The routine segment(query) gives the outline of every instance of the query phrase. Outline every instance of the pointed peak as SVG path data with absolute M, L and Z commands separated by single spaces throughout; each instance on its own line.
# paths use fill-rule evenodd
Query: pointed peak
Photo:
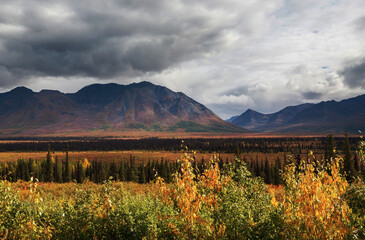
M 30 89 L 23 86 L 19 86 L 21 87 L 17 87 L 11 90 L 10 92 L 15 93 L 26 93 L 24 94 L 28 93 L 32 93 L 34 92 Z
M 263 114 L 252 109 L 248 109 L 242 114 Z

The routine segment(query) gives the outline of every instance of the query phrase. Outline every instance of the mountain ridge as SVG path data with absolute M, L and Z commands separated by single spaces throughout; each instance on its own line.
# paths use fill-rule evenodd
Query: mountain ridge
M 263 132 L 287 132 L 310 133 L 326 133 L 330 132 L 337 133 L 342 133 L 346 131 L 354 133 L 365 128 L 365 95 L 360 95 L 355 97 L 350 98 L 339 101 L 332 100 L 328 101 L 322 101 L 316 104 L 310 103 L 306 103 L 294 106 L 288 106 L 275 113 L 263 114 L 255 111 L 255 117 L 252 116 L 251 112 L 246 111 L 240 115 L 234 118 L 231 122 L 252 131 Z
M 114 83 L 104 84 L 94 84 L 86 86 L 75 93 L 63 93 L 57 90 L 42 90 L 37 93 L 25 87 L 18 87 L 6 93 L 0 93 L 0 134 L 16 134 L 61 133 L 69 131 L 74 132 L 88 132 L 98 130 L 105 130 L 106 132 L 123 131 L 130 129 L 154 131 L 165 131 L 242 132 L 248 131 L 223 120 L 203 105 L 182 93 L 174 92 L 165 87 L 146 82 L 123 85 Z

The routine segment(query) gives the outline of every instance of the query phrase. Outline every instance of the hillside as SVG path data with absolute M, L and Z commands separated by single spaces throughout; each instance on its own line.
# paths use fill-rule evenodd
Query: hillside
M 346 131 L 354 133 L 365 129 L 365 95 L 361 95 L 356 97 L 339 101 L 324 101 L 317 104 L 303 104 L 295 106 L 289 106 L 275 113 L 269 114 L 263 114 L 250 109 L 246 111 L 241 115 L 232 117 L 229 121 L 252 131 L 261 132 L 282 132 L 315 133 L 342 133 Z
M 108 84 L 95 84 L 87 86 L 75 93 L 67 94 L 52 90 L 43 90 L 38 93 L 24 87 L 19 87 L 5 93 L 0 94 L 0 132 L 4 135 L 33 135 L 75 132 L 86 133 L 103 130 L 106 135 L 115 131 L 124 131 L 130 129 L 150 131 L 176 131 L 199 132 L 246 132 L 246 130 L 236 125 L 224 121 L 206 107 L 180 92 L 174 92 L 164 86 L 158 86 L 148 82 L 142 82 L 128 85 Z

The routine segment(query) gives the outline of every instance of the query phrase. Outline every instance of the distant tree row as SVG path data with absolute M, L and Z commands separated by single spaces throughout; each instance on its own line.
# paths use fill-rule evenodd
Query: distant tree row
M 48 151 L 45 160 L 34 160 L 30 158 L 28 160 L 20 159 L 15 162 L 0 163 L 0 178 L 12 181 L 22 180 L 29 181 L 32 177 L 37 179 L 42 182 L 56 182 L 60 183 L 64 182 L 75 181 L 81 183 L 87 180 L 97 183 L 101 183 L 111 177 L 117 181 L 130 181 L 142 183 L 146 183 L 152 180 L 157 176 L 164 178 L 169 183 L 172 179 L 172 174 L 179 170 L 179 163 L 164 160 L 162 157 L 160 161 L 153 160 L 139 164 L 135 164 L 135 157 L 131 154 L 129 161 L 111 162 L 101 161 L 95 160 L 90 162 L 86 159 L 82 161 L 70 161 L 67 149 L 65 153 L 66 156 L 64 161 L 60 161 L 56 158 L 52 158 L 52 152 L 48 144 Z M 317 159 L 311 154 L 304 160 L 300 154 L 292 155 L 285 155 L 283 160 L 278 156 L 274 161 L 264 160 L 259 160 L 258 155 L 254 160 L 253 158 L 247 159 L 244 153 L 240 152 L 241 148 L 237 145 L 235 151 L 235 156 L 246 163 L 253 176 L 263 178 L 267 184 L 281 184 L 281 179 L 280 174 L 286 164 L 290 163 L 294 163 L 299 166 L 301 161 L 311 162 L 315 162 L 316 167 L 323 168 L 331 162 L 331 160 L 339 156 L 333 136 L 329 135 L 326 139 L 324 154 L 324 159 Z M 365 177 L 365 165 L 359 161 L 359 157 L 352 150 L 348 136 L 346 133 L 342 147 L 342 168 L 348 180 L 358 176 Z M 197 160 L 192 163 L 195 171 L 202 173 L 205 168 L 205 159 L 203 158 L 199 161 Z M 220 170 L 224 170 L 224 164 L 229 162 L 228 158 L 225 162 L 220 158 L 219 165 Z
M 136 164 L 134 156 L 131 155 L 129 161 L 121 161 L 118 163 L 113 162 L 109 163 L 104 161 L 94 161 L 90 162 L 86 159 L 82 161 L 77 161 L 73 162 L 69 160 L 67 151 L 65 161 L 61 161 L 52 157 L 51 151 L 49 150 L 45 160 L 34 160 L 30 158 L 28 160 L 20 159 L 15 162 L 0 163 L 0 179 L 11 181 L 23 180 L 24 181 L 29 181 L 32 177 L 42 182 L 55 182 L 60 183 L 74 181 L 81 183 L 87 179 L 90 181 L 97 183 L 101 183 L 111 177 L 117 181 L 131 181 L 141 183 L 146 183 L 152 180 L 157 176 L 163 177 L 166 181 L 170 181 L 172 175 L 178 168 L 178 162 L 167 162 L 162 157 L 160 161 L 149 161 L 145 164 Z
M 184 144 L 190 149 L 193 149 L 199 152 L 234 153 L 239 148 L 240 153 L 277 153 L 284 152 L 294 154 L 305 154 L 311 151 L 318 153 L 324 153 L 327 145 L 327 140 L 325 137 L 309 138 L 288 138 L 240 138 L 218 139 L 186 139 Z M 0 152 L 10 152 L 14 151 L 29 152 L 36 152 L 47 151 L 49 143 L 54 151 L 65 151 L 68 146 L 69 151 L 107 151 L 130 150 L 165 151 L 181 151 L 181 139 L 169 139 L 149 138 L 147 139 L 90 139 L 70 141 L 22 141 L 0 142 Z M 336 140 L 338 149 L 342 150 L 345 143 L 345 138 L 339 136 Z M 351 147 L 354 149 L 360 138 L 352 137 L 348 139 Z

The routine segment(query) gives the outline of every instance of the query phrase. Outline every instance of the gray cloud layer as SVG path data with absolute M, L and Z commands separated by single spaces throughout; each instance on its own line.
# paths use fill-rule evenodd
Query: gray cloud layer
M 122 75 L 133 76 L 147 72 L 158 72 L 183 61 L 200 57 L 218 49 L 225 44 L 222 34 L 236 23 L 216 22 L 213 16 L 205 13 L 207 7 L 203 5 L 195 11 L 189 11 L 198 3 L 179 1 L 91 1 L 31 1 L 3 1 L 0 10 L 0 23 L 3 30 L 0 34 L 1 39 L 0 58 L 1 73 L 2 78 L 1 85 L 10 85 L 9 79 L 15 80 L 32 76 L 73 76 L 77 75 L 101 78 L 108 78 Z

